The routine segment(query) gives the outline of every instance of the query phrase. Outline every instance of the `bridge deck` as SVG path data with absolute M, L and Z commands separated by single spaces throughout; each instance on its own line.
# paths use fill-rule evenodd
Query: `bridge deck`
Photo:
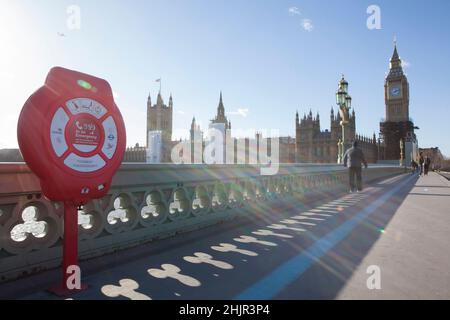
M 290 208 L 265 208 L 255 204 L 258 218 L 242 218 L 217 226 L 140 246 L 127 251 L 82 262 L 83 278 L 90 288 L 74 295 L 73 299 L 294 299 L 428 298 L 441 298 L 450 299 L 450 256 L 448 250 L 450 243 L 450 182 L 436 173 L 425 177 L 407 174 L 388 179 L 369 186 L 362 193 L 341 195 L 333 199 L 325 198 L 310 204 L 289 203 Z M 50 279 L 59 279 L 59 270 L 53 270 L 35 276 L 0 285 L 0 296 L 30 299 L 57 299 L 43 289 L 50 286 Z M 367 266 L 378 265 L 381 272 L 381 290 L 368 290 L 367 285 Z

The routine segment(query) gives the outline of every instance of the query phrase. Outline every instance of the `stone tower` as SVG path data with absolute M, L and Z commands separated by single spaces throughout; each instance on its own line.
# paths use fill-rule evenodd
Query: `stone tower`
M 217 109 L 217 113 L 214 119 L 211 120 L 211 123 L 214 124 L 223 124 L 226 130 L 227 129 L 231 129 L 231 122 L 228 121 L 226 116 L 225 114 L 225 110 L 223 102 L 222 93 L 221 91 L 220 94 L 219 103 Z
M 386 122 L 404 122 L 409 121 L 409 84 L 407 78 L 404 73 L 402 67 L 402 62 L 398 55 L 397 46 L 394 44 L 394 52 L 390 61 L 390 69 L 385 81 L 385 94 L 386 116 Z
M 394 44 L 394 51 L 390 63 L 390 69 L 388 74 L 385 79 L 385 95 L 386 117 L 384 122 L 380 123 L 380 131 L 385 147 L 385 153 L 383 158 L 387 160 L 396 160 L 400 159 L 400 141 L 408 137 L 414 137 L 414 125 L 409 116 L 409 84 L 407 78 L 402 69 L 402 62 L 399 56 L 396 44 Z
M 162 156 L 162 162 L 168 162 L 170 158 L 172 135 L 173 102 L 172 95 L 170 95 L 169 104 L 165 105 L 160 92 L 159 92 L 157 97 L 157 101 L 155 105 L 152 105 L 151 101 L 151 97 L 149 93 L 147 104 L 147 125 L 146 134 L 147 148 L 149 144 L 148 137 L 148 133 L 151 131 L 161 131 L 162 148 L 161 152 Z
M 223 103 L 222 92 L 220 93 L 219 103 L 217 109 L 217 113 L 214 119 L 212 119 L 209 125 L 209 129 L 213 129 L 218 131 L 221 134 L 223 145 L 219 147 L 217 147 L 223 151 L 219 151 L 223 155 L 216 155 L 219 162 L 218 163 L 226 163 L 226 143 L 227 139 L 231 139 L 231 132 L 230 134 L 231 126 L 231 122 L 227 118 L 225 114 L 225 108 Z M 213 142 L 216 143 L 218 142 Z

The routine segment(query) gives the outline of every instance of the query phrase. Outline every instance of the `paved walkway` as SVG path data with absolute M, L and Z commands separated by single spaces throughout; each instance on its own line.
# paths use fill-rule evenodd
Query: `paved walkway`
M 386 228 L 385 232 L 376 244 L 368 253 L 338 296 L 342 299 L 353 299 L 357 298 L 368 299 L 450 299 L 450 182 L 441 176 L 432 173 L 427 176 L 421 177 L 406 197 Z M 381 290 L 366 290 L 362 287 L 368 276 L 366 272 L 369 265 L 379 265 L 381 270 Z
M 84 281 L 89 285 L 89 289 L 74 295 L 73 299 L 359 299 L 417 299 L 450 299 L 450 182 L 433 173 L 425 177 L 407 174 L 388 179 L 369 186 L 363 193 L 347 194 L 334 199 L 325 198 L 320 201 L 306 205 L 292 200 L 285 208 L 255 206 L 255 215 L 177 237 L 148 244 L 121 253 L 83 262 Z M 48 279 L 59 279 L 59 271 L 55 270 L 10 284 L 0 286 L 0 290 L 21 299 L 55 299 L 43 289 L 49 286 Z M 381 289 L 367 289 L 368 266 L 378 266 Z

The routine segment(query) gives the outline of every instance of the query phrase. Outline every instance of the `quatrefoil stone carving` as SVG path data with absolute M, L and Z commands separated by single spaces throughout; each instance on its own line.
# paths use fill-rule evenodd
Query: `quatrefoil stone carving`
M 38 208 L 31 206 L 24 209 L 22 213 L 22 219 L 24 222 L 15 226 L 11 231 L 11 237 L 14 241 L 19 242 L 26 240 L 30 234 L 36 238 L 40 238 L 44 237 L 47 233 L 47 223 L 44 221 L 38 221 Z

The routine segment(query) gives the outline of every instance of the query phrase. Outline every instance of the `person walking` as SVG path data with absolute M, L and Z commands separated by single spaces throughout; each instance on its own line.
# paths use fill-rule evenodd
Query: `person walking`
M 411 161 L 411 171 L 413 175 L 416 171 L 417 169 L 417 164 L 414 160 L 413 158 Z
M 419 157 L 420 174 L 420 176 L 422 176 L 424 172 L 424 159 L 423 154 L 424 153 L 420 152 Z
M 429 175 L 428 174 L 430 168 L 431 162 L 431 160 L 427 155 L 424 160 L 424 167 L 425 175 Z
M 359 192 L 362 191 L 362 165 L 363 163 L 366 169 L 368 166 L 366 161 L 364 155 L 363 151 L 358 147 L 358 142 L 353 140 L 352 147 L 347 150 L 344 155 L 344 159 L 343 160 L 344 166 L 348 168 L 349 176 L 350 193 L 355 191 Z M 356 181 L 356 189 L 355 186 L 355 179 Z

